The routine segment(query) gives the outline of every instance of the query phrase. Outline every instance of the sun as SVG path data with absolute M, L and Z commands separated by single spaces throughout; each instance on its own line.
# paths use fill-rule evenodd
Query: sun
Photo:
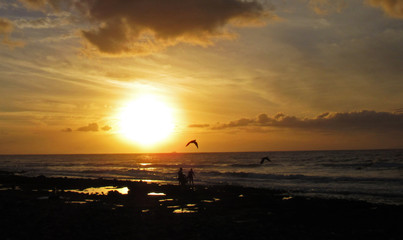
M 129 140 L 144 146 L 149 146 L 165 140 L 174 130 L 174 121 L 172 108 L 160 99 L 153 95 L 143 95 L 127 103 L 118 116 L 120 132 L 122 136 Z

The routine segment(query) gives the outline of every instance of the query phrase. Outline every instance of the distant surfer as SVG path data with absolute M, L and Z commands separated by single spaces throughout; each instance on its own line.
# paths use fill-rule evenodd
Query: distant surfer
M 195 145 L 198 149 L 198 142 L 197 144 L 196 140 L 191 140 L 193 141 L 189 141 L 186 145 L 186 147 L 190 144 L 192 143 L 195 144 Z
M 266 156 L 267 157 L 263 157 L 261 160 L 260 164 L 261 164 L 265 163 L 263 162 L 267 160 L 267 161 L 271 162 L 271 160 Z

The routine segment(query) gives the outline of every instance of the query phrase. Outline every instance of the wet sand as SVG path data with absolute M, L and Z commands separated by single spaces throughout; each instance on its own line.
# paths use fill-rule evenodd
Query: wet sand
M 349 239 L 402 239 L 403 206 L 396 206 L 344 200 L 297 197 L 291 196 L 285 192 L 233 186 L 205 186 L 197 185 L 193 188 L 174 185 L 161 185 L 141 182 L 95 179 L 48 178 L 42 176 L 29 178 L 3 172 L 0 175 L 0 230 L 0 239 Z M 96 188 L 110 186 L 129 189 L 126 195 L 116 191 L 111 191 L 107 194 L 90 194 L 79 191 L 90 187 Z

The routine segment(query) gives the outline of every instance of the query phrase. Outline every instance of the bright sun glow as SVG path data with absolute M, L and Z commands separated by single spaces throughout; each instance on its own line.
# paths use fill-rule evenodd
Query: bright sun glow
M 145 146 L 149 146 L 165 139 L 173 132 L 174 126 L 173 112 L 171 108 L 159 99 L 152 95 L 144 95 L 130 102 L 124 107 L 119 116 L 120 126 L 120 133 L 125 137 L 130 140 Z

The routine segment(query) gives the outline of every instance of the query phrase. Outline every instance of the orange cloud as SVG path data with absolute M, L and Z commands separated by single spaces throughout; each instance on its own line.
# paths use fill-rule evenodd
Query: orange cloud
M 63 129 L 60 131 L 65 132 L 69 132 L 67 133 L 74 131 L 70 128 L 67 128 Z
M 91 123 L 86 126 L 81 127 L 76 130 L 79 131 L 88 132 L 91 131 L 96 131 L 94 132 L 98 131 L 99 128 L 97 123 Z
M 102 131 L 108 131 L 112 129 L 113 128 L 107 125 L 106 125 L 100 129 L 104 130 Z
M 99 131 L 99 127 L 100 126 L 96 123 L 90 123 L 86 126 L 80 127 L 75 131 L 88 132 L 95 132 Z M 108 125 L 106 125 L 101 128 L 100 129 L 103 131 L 108 131 L 112 129 L 112 127 Z M 70 127 L 60 130 L 63 132 L 67 132 L 69 133 L 73 131 Z
M 209 124 L 192 124 L 187 126 L 190 128 L 206 128 L 210 126 Z
M 0 18 L 0 34 L 8 34 L 13 31 L 13 26 L 11 22 L 7 19 L 3 18 Z
M 383 9 L 385 13 L 386 13 L 390 16 L 396 18 L 403 18 L 403 0 L 369 0 L 369 4 L 375 7 L 378 7 Z
M 9 37 L 14 28 L 12 23 L 8 19 L 0 17 L 0 35 L 1 43 L 10 47 L 16 47 L 21 46 L 24 44 L 21 42 L 9 40 Z

